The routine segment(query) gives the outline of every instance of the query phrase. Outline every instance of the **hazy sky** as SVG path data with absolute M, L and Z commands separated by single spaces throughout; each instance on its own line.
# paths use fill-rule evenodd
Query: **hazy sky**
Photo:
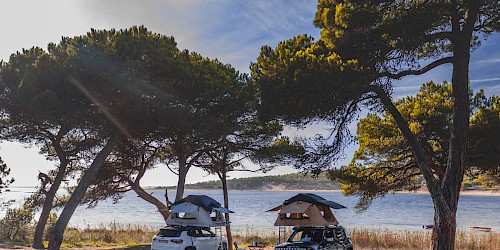
M 249 72 L 249 64 L 257 58 L 261 46 L 267 44 L 274 47 L 280 41 L 305 33 L 318 38 L 319 31 L 312 24 L 316 8 L 316 0 L 239 0 L 50 0 L 2 0 L 0 6 L 0 60 L 8 61 L 10 54 L 23 49 L 38 46 L 46 49 L 48 42 L 59 42 L 62 36 L 73 36 L 85 34 L 90 28 L 103 29 L 124 29 L 134 25 L 144 25 L 153 32 L 174 36 L 180 49 L 187 49 L 229 64 L 242 72 Z M 472 54 L 471 65 L 471 84 L 474 89 L 484 88 L 486 93 L 500 95 L 500 35 L 495 35 L 488 38 L 479 49 Z M 12 170 L 11 175 L 16 179 L 15 186 L 34 186 L 38 184 L 36 178 L 38 171 L 46 171 L 54 164 L 45 161 L 43 156 L 38 155 L 37 149 L 25 147 L 16 143 L 2 143 L 0 147 L 0 156 Z M 437 82 L 450 79 L 451 73 L 449 66 L 442 66 L 420 77 L 409 77 L 395 83 L 395 98 L 416 93 L 423 82 L 433 80 Z M 160 166 L 146 175 L 142 183 L 146 185 L 176 185 L 176 176 L 168 171 L 165 167 Z M 208 177 L 200 170 L 192 169 L 188 177 L 188 183 L 217 178 L 213 176 Z M 271 172 L 271 174 L 290 172 L 291 168 L 282 168 Z M 321 125 L 302 133 L 314 134 Z M 246 174 L 233 174 L 232 177 L 243 176 Z

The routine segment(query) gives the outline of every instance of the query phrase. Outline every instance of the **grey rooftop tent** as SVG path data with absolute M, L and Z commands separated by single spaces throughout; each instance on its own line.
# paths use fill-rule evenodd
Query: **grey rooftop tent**
M 205 195 L 190 195 L 173 203 L 171 208 L 170 215 L 166 222 L 169 225 L 192 226 L 210 227 L 217 226 L 224 226 L 228 224 L 224 218 L 223 213 L 233 213 L 233 212 L 221 206 L 221 204 L 213 199 Z
M 279 211 L 278 217 L 274 224 L 276 226 L 319 226 L 338 225 L 338 221 L 333 214 L 330 208 L 336 209 L 347 208 L 344 206 L 332 201 L 327 200 L 317 195 L 309 193 L 301 193 L 287 200 L 281 205 L 267 211 L 270 212 Z

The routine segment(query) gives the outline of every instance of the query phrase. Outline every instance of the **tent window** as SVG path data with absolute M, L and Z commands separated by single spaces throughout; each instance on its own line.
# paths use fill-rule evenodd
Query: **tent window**
M 224 218 L 222 213 L 218 211 L 216 211 L 211 213 L 210 214 L 211 220 L 215 222 L 222 221 L 224 221 Z
M 178 214 L 177 212 L 176 218 L 185 219 L 196 219 L 196 215 L 192 213 L 184 212 L 179 212 Z
M 307 214 L 299 213 L 287 213 L 285 214 L 279 214 L 279 218 L 282 219 L 296 219 L 294 220 L 301 219 L 309 219 L 309 216 Z

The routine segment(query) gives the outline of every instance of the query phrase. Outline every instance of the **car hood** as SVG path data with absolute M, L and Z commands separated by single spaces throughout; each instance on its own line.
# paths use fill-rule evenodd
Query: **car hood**
M 287 242 L 280 244 L 275 247 L 294 247 L 294 248 L 309 247 L 319 245 L 319 243 L 311 242 Z

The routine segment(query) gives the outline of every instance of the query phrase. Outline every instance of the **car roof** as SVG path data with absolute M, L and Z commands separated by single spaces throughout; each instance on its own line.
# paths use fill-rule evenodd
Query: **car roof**
M 173 226 L 169 225 L 162 228 L 160 229 L 176 230 L 181 231 L 188 230 L 199 229 L 210 230 L 210 228 L 209 227 L 191 226 Z

